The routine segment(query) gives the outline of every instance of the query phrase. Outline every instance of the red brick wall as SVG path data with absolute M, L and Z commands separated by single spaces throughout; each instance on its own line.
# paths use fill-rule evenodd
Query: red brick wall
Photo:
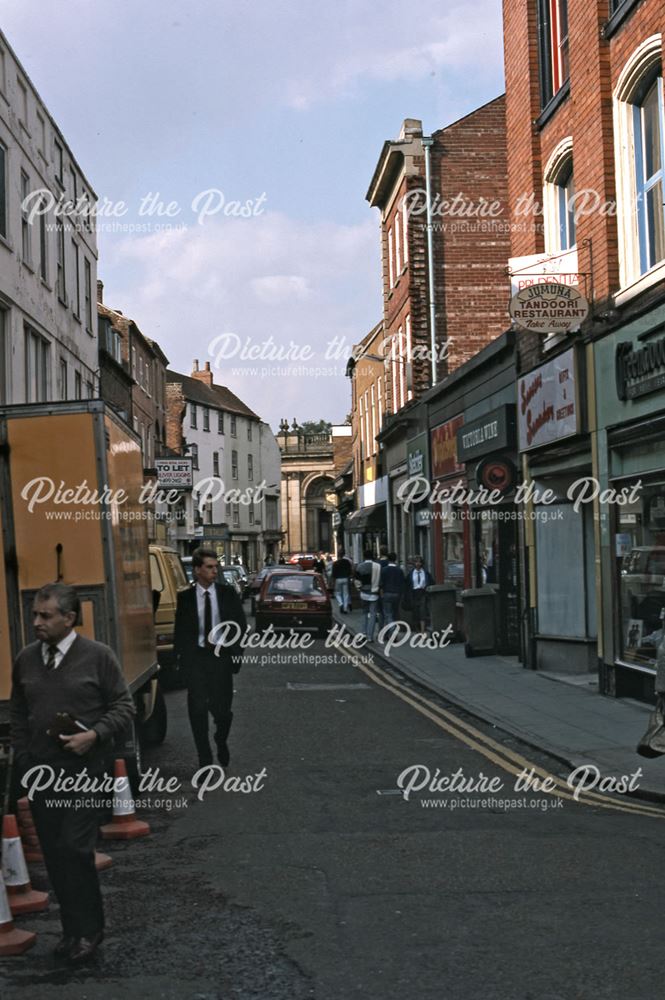
M 665 30 L 665 6 L 662 0 L 644 0 L 608 41 L 602 37 L 602 28 L 608 17 L 608 0 L 569 0 L 570 94 L 541 129 L 535 123 L 541 112 L 539 85 L 536 12 L 536 0 L 504 0 L 504 32 L 508 142 L 508 187 L 510 204 L 513 211 L 520 195 L 531 194 L 539 204 L 543 199 L 543 171 L 554 149 L 565 137 L 572 136 L 575 186 L 577 192 L 590 191 L 604 205 L 616 198 L 612 91 L 628 58 L 645 38 Z M 577 241 L 580 272 L 593 275 L 586 289 L 593 294 L 598 313 L 612 304 L 611 296 L 619 289 L 617 225 L 614 214 L 595 211 L 580 215 L 577 222 Z M 542 236 L 530 222 L 542 222 L 542 218 L 513 218 L 512 256 L 540 252 L 545 248 Z
M 508 327 L 509 287 L 506 270 L 510 249 L 510 237 L 507 222 L 507 186 L 505 102 L 502 96 L 450 126 L 435 133 L 431 154 L 432 194 L 434 205 L 433 230 L 437 342 L 441 356 L 436 363 L 438 381 L 463 363 Z M 406 325 L 406 316 L 410 317 L 412 345 L 416 355 L 412 367 L 413 398 L 417 399 L 431 386 L 431 361 L 419 347 L 430 348 L 430 331 L 426 221 L 425 213 L 410 218 L 407 231 L 408 261 L 391 290 L 389 280 L 388 232 L 395 233 L 395 217 L 406 193 L 425 189 L 425 155 L 414 159 L 420 173 L 402 178 L 384 219 L 382 230 L 382 251 L 385 337 L 387 341 Z M 500 216 L 494 223 L 487 217 L 466 218 L 446 212 L 436 214 L 436 205 L 459 196 L 466 205 L 478 205 L 481 199 L 500 204 Z M 387 369 L 389 397 L 392 401 L 391 368 Z

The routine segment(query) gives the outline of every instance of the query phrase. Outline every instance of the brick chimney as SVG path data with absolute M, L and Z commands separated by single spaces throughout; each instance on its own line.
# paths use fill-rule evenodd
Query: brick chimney
M 102 279 L 97 279 L 97 302 L 103 304 L 103 293 L 104 285 Z
M 190 376 L 202 382 L 209 387 L 212 388 L 213 382 L 213 375 L 210 366 L 210 362 L 205 362 L 205 370 L 199 370 L 199 363 L 196 358 L 193 363 L 193 369 Z

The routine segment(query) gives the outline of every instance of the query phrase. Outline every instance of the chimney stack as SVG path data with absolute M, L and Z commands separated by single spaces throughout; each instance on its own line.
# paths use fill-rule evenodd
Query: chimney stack
M 103 305 L 103 293 L 104 285 L 102 279 L 97 279 L 97 302 Z
M 210 362 L 205 362 L 205 370 L 199 370 L 199 364 L 198 359 L 194 360 L 194 365 L 191 377 L 196 379 L 202 382 L 210 388 L 213 386 L 213 375 L 210 366 Z

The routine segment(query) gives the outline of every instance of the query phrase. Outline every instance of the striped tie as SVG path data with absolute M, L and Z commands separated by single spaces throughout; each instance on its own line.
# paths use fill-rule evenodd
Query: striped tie
M 47 662 L 46 665 L 48 670 L 51 670 L 55 668 L 56 656 L 58 652 L 58 647 L 54 644 L 49 644 L 47 648 L 48 652 Z

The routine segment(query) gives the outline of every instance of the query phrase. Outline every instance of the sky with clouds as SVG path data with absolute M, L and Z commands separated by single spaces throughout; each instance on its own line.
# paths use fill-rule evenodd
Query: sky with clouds
M 384 140 L 395 138 L 405 117 L 420 118 L 427 133 L 442 127 L 503 92 L 501 0 L 413 0 L 409 5 L 393 0 L 342 0 L 326 7 L 313 0 L 41 0 L 6 0 L 2 6 L 2 27 L 107 212 L 113 204 L 123 215 L 99 217 L 99 268 L 107 304 L 133 317 L 146 334 L 159 342 L 174 368 L 189 374 L 193 358 L 214 363 L 216 381 L 227 385 L 275 428 L 281 418 L 343 420 L 350 409 L 349 385 L 343 374 L 349 350 L 381 318 L 379 215 L 364 198 Z M 265 341 L 264 358 L 256 362 L 246 355 Z

